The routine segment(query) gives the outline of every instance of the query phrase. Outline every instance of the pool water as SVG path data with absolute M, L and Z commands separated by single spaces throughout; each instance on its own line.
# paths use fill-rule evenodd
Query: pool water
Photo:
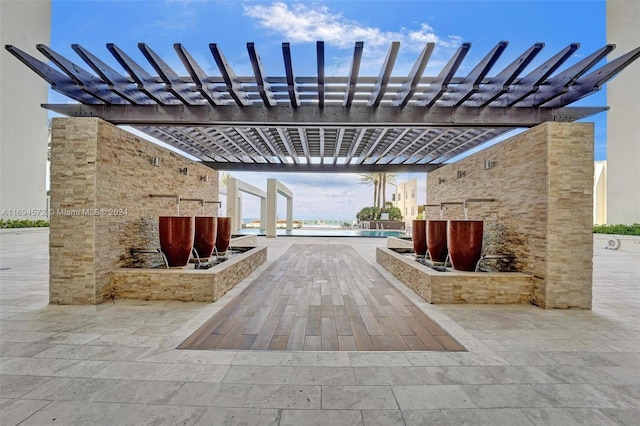
M 277 236 L 316 236 L 357 237 L 364 237 L 385 238 L 391 236 L 396 237 L 405 235 L 404 230 L 378 230 L 331 228 L 317 229 L 302 228 L 289 231 L 282 229 L 277 229 Z M 237 233 L 240 235 L 266 235 L 266 229 L 244 228 Z

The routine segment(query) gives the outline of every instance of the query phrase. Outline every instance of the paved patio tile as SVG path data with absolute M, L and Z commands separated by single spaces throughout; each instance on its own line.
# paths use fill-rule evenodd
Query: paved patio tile
M 93 394 L 89 399 L 93 401 L 103 402 L 145 404 L 167 405 L 172 397 L 181 387 L 183 383 L 174 381 L 155 381 L 133 380 L 114 380 L 99 391 Z
M 310 367 L 292 367 L 291 380 L 290 379 L 291 384 L 324 385 L 354 385 L 358 384 L 354 372 L 354 368 L 350 367 L 316 366 Z
M 210 383 L 184 383 L 180 389 L 174 394 L 169 402 L 172 405 L 179 405 L 221 407 L 243 407 L 246 400 L 247 396 L 253 385 L 244 384 Z
M 470 397 L 464 392 L 462 387 L 455 385 L 424 385 L 422 386 L 392 386 L 393 393 L 401 410 L 439 409 L 452 408 L 476 408 Z
M 243 365 L 266 366 L 287 366 L 291 365 L 292 354 L 284 352 L 269 352 L 265 351 L 255 352 L 242 351 L 237 353 L 231 363 L 233 365 Z
M 5 399 L 12 398 L 18 398 L 22 397 L 30 391 L 47 382 L 52 379 L 48 377 L 30 376 L 20 375 L 0 375 L 0 398 Z
M 245 407 L 258 408 L 277 408 L 284 409 L 288 408 L 309 409 L 321 409 L 321 390 L 320 386 L 295 385 L 253 385 L 247 395 L 245 402 Z
M 598 426 L 614 424 L 610 418 L 599 409 L 591 408 L 527 408 L 522 410 L 523 414 L 534 424 L 538 425 L 559 426 L 578 424 L 586 426 Z M 617 423 L 619 424 L 630 424 L 632 423 Z
M 636 424 L 640 414 L 640 352 L 639 343 L 640 285 L 632 271 L 638 264 L 637 256 L 600 250 L 594 256 L 594 311 L 546 310 L 531 306 L 426 305 L 404 287 L 401 293 L 412 297 L 444 327 L 467 343 L 469 352 L 275 352 L 226 350 L 214 351 L 176 350 L 186 333 L 206 321 L 232 294 L 215 304 L 132 301 L 122 300 L 95 306 L 48 305 L 46 261 L 40 271 L 26 269 L 21 281 L 4 281 L 0 291 L 3 303 L 0 313 L 0 424 L 52 424 L 137 424 L 149 422 L 160 424 L 311 424 L 328 420 L 333 424 L 378 425 L 470 424 L 505 425 Z M 381 242 L 368 239 L 349 239 L 355 250 L 375 265 L 375 246 Z M 291 239 L 266 240 L 271 261 L 291 245 Z M 13 245 L 8 252 L 5 235 L 0 233 L 0 254 L 11 262 L 23 255 Z M 39 245 L 29 243 L 29 250 L 40 250 L 46 259 L 46 232 Z M 28 300 L 11 295 L 29 291 L 28 305 L 7 305 L 9 299 L 22 303 Z
M 468 425 L 493 426 L 521 426 L 534 425 L 519 409 L 467 409 L 414 410 L 403 410 L 402 412 L 404 421 L 407 426 L 421 426 L 429 424 L 448 426 Z
M 529 385 L 465 385 L 460 387 L 473 404 L 479 408 L 514 408 L 537 407 L 553 407 L 552 403 Z
M 0 402 L 0 424 L 5 425 L 17 425 L 37 412 L 47 405 L 51 403 L 51 401 L 41 400 L 15 399 L 2 399 Z
M 390 386 L 322 386 L 322 409 L 354 409 L 358 410 L 365 409 L 397 409 L 398 406 Z
M 24 396 L 24 399 L 85 401 L 89 400 L 98 392 L 113 385 L 114 381 L 103 379 L 82 378 L 60 377 L 47 378 L 47 381 Z
M 116 361 L 133 361 L 137 360 L 145 354 L 149 350 L 146 348 L 117 346 L 116 346 L 106 346 L 101 348 L 101 350 L 89 359 L 95 360 Z
M 533 389 L 551 403 L 552 407 L 581 408 L 630 408 L 625 403 L 620 401 L 618 396 L 608 394 L 592 385 L 582 384 L 556 384 L 554 385 L 530 385 Z
M 41 358 L 19 357 L 3 357 L 0 363 L 0 374 L 23 375 L 30 375 L 52 361 Z
M 377 367 L 354 367 L 355 376 L 359 385 L 418 385 L 425 384 L 424 367 L 409 367 L 405 366 L 395 367 L 397 366 L 381 368 Z
M 597 410 L 604 415 L 607 419 L 610 422 L 617 425 L 633 425 L 637 423 L 637 419 L 640 418 L 640 409 L 602 409 Z
M 349 353 L 341 352 L 292 352 L 291 365 L 294 366 L 328 366 L 343 367 L 351 365 Z
M 65 344 L 57 344 L 35 355 L 37 357 L 59 359 L 89 359 L 93 357 L 104 350 L 104 347 L 83 345 Z
M 26 343 L 6 342 L 0 338 L 0 356 L 5 357 L 31 357 L 36 355 L 50 348 L 51 345 L 39 343 Z
M 275 426 L 279 425 L 280 420 L 281 410 L 275 409 L 261 409 L 239 408 L 219 408 L 208 408 L 198 419 L 194 424 L 200 426 L 211 426 L 254 425 Z
M 416 354 L 414 353 L 380 353 L 350 352 L 349 357 L 351 365 L 355 367 L 378 366 L 409 366 L 411 365 L 408 359 L 408 354 Z
M 274 367 L 266 368 L 262 366 L 236 366 L 234 365 L 230 367 L 222 381 L 225 383 L 242 383 L 265 384 L 288 384 L 290 381 L 291 371 L 291 367 Z
M 53 424 L 104 425 L 129 425 L 133 426 L 143 424 L 166 425 L 174 425 L 178 424 L 189 425 L 195 424 L 202 413 L 203 409 L 199 407 L 171 406 L 161 405 L 111 403 L 75 401 L 54 401 L 24 421 L 20 426 L 39 426 Z
M 204 351 L 180 350 L 178 355 L 175 361 L 179 363 L 194 364 L 230 365 L 237 354 L 237 351 Z
M 282 413 L 279 426 L 298 426 L 302 425 L 309 426 L 323 426 L 327 425 L 336 426 L 354 426 L 363 425 L 363 416 L 359 410 L 293 410 L 285 409 Z M 392 426 L 388 422 L 387 425 Z

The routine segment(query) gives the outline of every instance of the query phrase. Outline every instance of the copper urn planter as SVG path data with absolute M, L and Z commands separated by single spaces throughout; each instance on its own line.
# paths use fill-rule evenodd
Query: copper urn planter
M 197 216 L 195 219 L 195 229 L 194 248 L 200 258 L 207 258 L 211 256 L 216 243 L 217 233 L 217 217 L 213 216 Z
M 218 254 L 222 255 L 228 250 L 231 238 L 231 217 L 217 217 L 217 233 L 215 247 Z
M 483 221 L 473 220 L 449 220 L 447 226 L 447 242 L 450 260 L 454 269 L 464 271 L 475 271 L 476 266 L 481 256 L 483 233 Z
M 427 220 L 426 237 L 427 248 L 430 259 L 434 262 L 445 262 L 447 254 L 447 220 Z
M 187 265 L 192 251 L 194 242 L 195 222 L 193 217 L 179 216 L 159 216 L 159 231 L 160 247 L 167 260 L 169 267 L 181 267 Z
M 412 239 L 414 252 L 417 257 L 424 257 L 427 251 L 426 232 L 426 220 L 422 219 L 416 219 L 412 221 Z

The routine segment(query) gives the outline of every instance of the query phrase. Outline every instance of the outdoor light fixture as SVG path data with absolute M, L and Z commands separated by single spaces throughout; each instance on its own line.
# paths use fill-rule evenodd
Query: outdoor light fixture
M 187 175 L 188 175 L 188 168 L 186 167 L 182 168 L 179 168 L 179 170 L 180 174 Z
M 484 170 L 489 170 L 495 167 L 495 160 L 485 160 L 483 166 Z
M 151 164 L 156 167 L 159 167 L 160 165 L 160 158 L 158 157 L 152 157 L 151 160 Z

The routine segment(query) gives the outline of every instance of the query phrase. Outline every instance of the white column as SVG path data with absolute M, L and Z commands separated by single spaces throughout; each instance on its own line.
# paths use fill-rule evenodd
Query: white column
M 241 229 L 242 219 L 242 198 L 241 194 L 238 194 L 237 200 L 236 217 L 235 224 L 235 228 L 231 228 L 235 231 L 237 231 Z
M 267 180 L 267 196 L 266 203 L 267 207 L 266 216 L 266 238 L 275 238 L 277 233 L 277 187 L 275 179 L 271 178 Z
M 236 231 L 237 227 L 237 213 L 238 207 L 237 203 L 238 199 L 238 194 L 237 183 L 236 178 L 229 178 L 227 184 L 227 205 L 226 216 L 231 217 L 231 229 Z
M 293 228 L 293 199 L 288 197 L 286 201 L 287 205 L 287 216 L 286 221 L 287 219 L 286 227 L 287 231 L 291 231 Z
M 261 199 L 260 197 L 260 217 L 261 227 L 262 229 L 266 229 L 267 217 L 267 202 L 266 198 L 262 197 Z

